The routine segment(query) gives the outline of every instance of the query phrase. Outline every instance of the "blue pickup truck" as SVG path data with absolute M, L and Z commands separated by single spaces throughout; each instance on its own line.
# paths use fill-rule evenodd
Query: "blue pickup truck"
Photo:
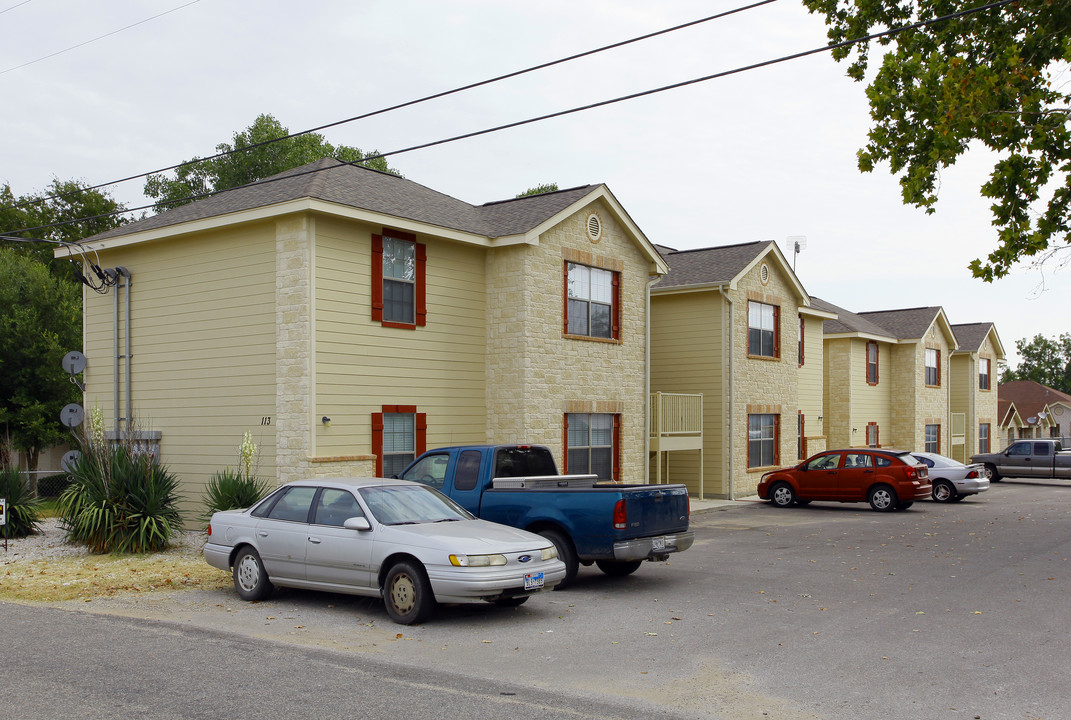
M 595 564 L 606 574 L 619 576 L 633 573 L 645 560 L 665 561 L 671 553 L 683 551 L 693 545 L 694 535 L 689 529 L 690 502 L 684 485 L 631 485 L 599 481 L 595 475 L 559 475 L 550 449 L 537 445 L 471 445 L 440 448 L 422 454 L 400 474 L 401 478 L 426 484 L 444 493 L 478 517 L 537 533 L 552 541 L 566 567 L 566 578 L 554 589 L 561 589 L 573 580 L 580 564 Z

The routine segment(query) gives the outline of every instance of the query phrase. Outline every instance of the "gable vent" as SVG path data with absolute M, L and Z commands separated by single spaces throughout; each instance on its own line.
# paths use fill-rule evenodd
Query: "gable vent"
M 770 272 L 768 267 L 765 263 L 760 266 L 760 280 L 763 285 L 766 285 L 769 281 L 769 274 Z
M 601 241 L 602 229 L 601 220 L 596 213 L 591 213 L 587 219 L 587 231 L 590 240 L 594 243 Z

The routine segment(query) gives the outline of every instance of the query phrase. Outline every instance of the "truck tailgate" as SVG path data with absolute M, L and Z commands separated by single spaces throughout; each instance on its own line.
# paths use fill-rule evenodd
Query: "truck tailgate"
M 687 489 L 684 485 L 646 485 L 637 487 L 625 487 L 621 489 L 626 503 L 627 517 L 627 534 L 631 536 L 641 535 L 645 536 L 686 531 L 689 526 L 689 501 Z

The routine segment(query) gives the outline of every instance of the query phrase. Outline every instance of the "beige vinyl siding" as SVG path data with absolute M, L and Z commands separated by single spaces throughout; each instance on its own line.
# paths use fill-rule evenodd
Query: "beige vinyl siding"
M 823 376 L 824 356 L 822 318 L 805 315 L 804 334 L 805 363 L 799 370 L 798 390 L 799 396 L 799 409 L 805 416 L 804 434 L 807 440 L 804 452 L 806 456 L 825 449 L 823 408 L 824 386 Z M 818 421 L 819 416 L 823 417 L 823 422 Z
M 722 318 L 725 300 L 718 291 L 654 295 L 651 302 L 651 392 L 695 394 L 700 392 L 704 398 L 703 416 L 704 426 L 703 478 L 706 493 L 724 495 L 729 491 L 725 484 L 726 462 L 724 435 L 724 360 L 726 356 Z M 687 484 L 690 493 L 699 493 L 699 454 L 691 450 L 663 454 L 663 481 Z M 651 478 L 656 475 L 652 465 Z
M 131 271 L 132 406 L 137 429 L 161 432 L 161 460 L 181 479 L 182 509 L 189 516 L 201 511 L 201 495 L 213 472 L 235 466 L 243 434 L 249 429 L 260 448 L 259 475 L 270 480 L 274 478 L 274 425 L 261 423 L 275 414 L 275 274 L 273 226 L 262 224 L 224 232 L 126 248 L 121 255 L 102 253 L 101 261 L 108 267 L 118 262 Z M 107 430 L 114 429 L 113 386 L 113 289 L 106 295 L 86 293 L 85 328 L 92 343 L 87 346 L 86 407 L 103 409 Z M 125 297 L 120 296 L 120 353 L 125 352 Z M 125 363 L 121 363 L 120 385 L 122 389 L 120 415 L 126 413 Z
M 416 239 L 427 246 L 427 325 L 413 329 L 387 328 L 371 319 L 371 235 L 382 229 L 321 219 L 316 224 L 315 403 L 313 409 L 316 456 L 343 456 L 371 454 L 371 415 L 386 405 L 413 405 L 428 418 L 427 446 L 486 441 L 485 381 L 485 307 L 484 250 L 423 236 Z M 319 418 L 331 417 L 331 427 L 324 427 Z
M 859 447 L 867 445 L 867 423 L 876 422 L 879 427 L 879 444 L 890 447 L 892 431 L 890 407 L 890 389 L 891 383 L 886 377 L 890 361 L 889 346 L 885 343 L 878 343 L 878 384 L 870 385 L 866 379 L 867 357 L 867 341 L 862 339 L 852 339 L 852 372 L 849 379 L 853 386 L 852 395 L 853 399 L 849 431 L 849 446 Z

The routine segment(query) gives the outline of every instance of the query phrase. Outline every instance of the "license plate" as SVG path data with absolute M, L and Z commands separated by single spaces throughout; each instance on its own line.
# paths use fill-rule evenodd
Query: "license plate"
M 539 589 L 544 587 L 544 572 L 539 572 L 537 573 L 532 573 L 524 575 L 524 589 L 527 590 Z
M 656 551 L 664 550 L 666 546 L 666 541 L 665 537 L 656 537 L 652 539 L 652 549 Z

